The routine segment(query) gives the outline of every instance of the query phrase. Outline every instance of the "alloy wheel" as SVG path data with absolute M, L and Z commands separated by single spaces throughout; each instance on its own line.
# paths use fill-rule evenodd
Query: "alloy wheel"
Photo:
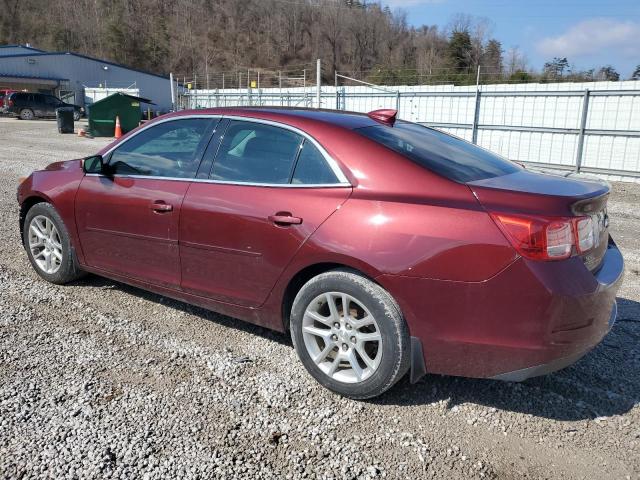
M 59 270 L 62 263 L 63 253 L 61 238 L 58 230 L 53 222 L 47 217 L 39 214 L 32 219 L 29 226 L 28 237 L 29 249 L 36 264 L 42 271 L 48 274 L 54 274 Z
M 376 320 L 363 303 L 352 296 L 342 292 L 329 292 L 316 297 L 307 307 L 304 313 L 302 328 L 305 347 L 313 362 L 328 376 L 337 381 L 345 383 L 359 383 L 371 377 L 379 367 L 382 357 L 382 336 Z

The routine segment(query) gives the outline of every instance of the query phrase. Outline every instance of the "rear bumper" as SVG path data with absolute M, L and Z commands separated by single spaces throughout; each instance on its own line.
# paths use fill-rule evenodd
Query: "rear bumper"
M 493 376 L 492 379 L 498 380 L 518 382 L 523 381 L 529 378 L 548 374 L 565 368 L 573 364 L 589 353 L 590 350 L 580 351 L 566 357 L 558 358 L 550 361 L 544 364 L 539 365 L 508 372 Z M 617 315 L 617 305 L 615 302 L 609 321 L 610 329 L 615 322 Z
M 536 262 L 520 259 L 491 279 L 481 282 L 456 282 L 385 275 L 378 279 L 398 300 L 408 322 L 411 335 L 421 342 L 427 372 L 473 377 L 521 380 L 561 369 L 577 361 L 601 341 L 613 325 L 617 311 L 615 297 L 623 278 L 624 266 L 623 257 L 614 242 L 610 241 L 600 269 L 595 274 L 589 271 L 578 257 L 559 262 Z

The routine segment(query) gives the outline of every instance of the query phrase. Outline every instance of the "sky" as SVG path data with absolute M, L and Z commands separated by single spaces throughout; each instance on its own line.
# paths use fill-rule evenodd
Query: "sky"
M 492 25 L 492 36 L 501 41 L 505 51 L 516 46 L 524 53 L 531 68 L 540 70 L 545 62 L 555 57 L 566 57 L 578 71 L 611 64 L 621 75 L 621 79 L 628 78 L 640 61 L 640 0 L 457 0 L 381 0 L 394 10 L 401 9 L 406 13 L 408 22 L 416 26 L 425 24 L 446 27 L 457 13 L 461 13 L 488 18 Z

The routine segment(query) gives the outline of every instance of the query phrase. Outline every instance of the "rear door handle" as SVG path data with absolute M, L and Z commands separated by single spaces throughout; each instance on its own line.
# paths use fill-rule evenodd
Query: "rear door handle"
M 157 213 L 162 213 L 171 212 L 173 209 L 173 205 L 165 203 L 164 201 L 156 201 L 151 204 L 150 209 Z
M 292 214 L 287 212 L 279 212 L 274 215 L 270 215 L 268 218 L 269 220 L 277 225 L 298 225 L 302 223 L 302 218 L 292 216 Z

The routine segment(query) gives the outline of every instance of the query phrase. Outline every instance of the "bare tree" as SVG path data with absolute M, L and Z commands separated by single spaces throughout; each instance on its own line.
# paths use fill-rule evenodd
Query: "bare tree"
M 514 46 L 507 51 L 505 61 L 506 71 L 509 76 L 513 75 L 517 72 L 523 72 L 527 70 L 528 63 L 525 55 L 521 51 L 518 46 Z

